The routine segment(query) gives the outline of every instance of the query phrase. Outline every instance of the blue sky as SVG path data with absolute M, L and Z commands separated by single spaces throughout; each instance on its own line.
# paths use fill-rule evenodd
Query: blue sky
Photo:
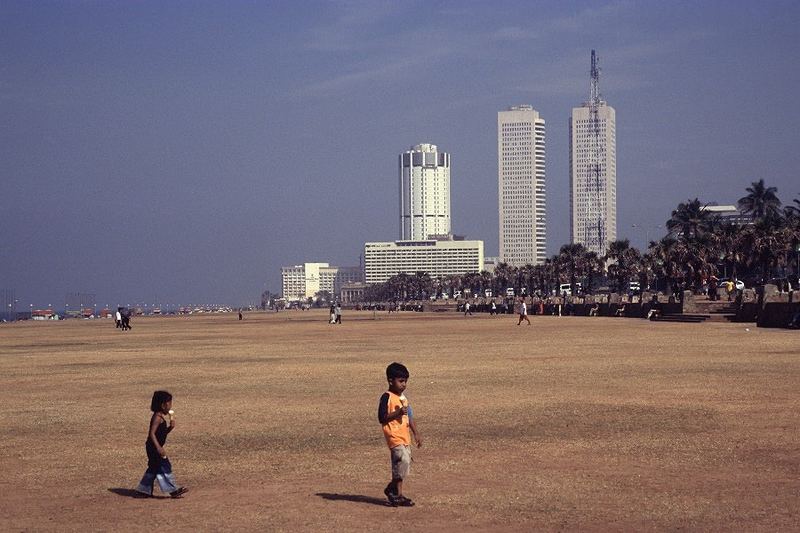
M 22 307 L 63 302 L 66 292 L 96 292 L 99 303 L 244 303 L 257 300 L 262 289 L 279 290 L 279 267 L 308 260 L 355 266 L 365 241 L 395 239 L 398 233 L 397 154 L 418 142 L 431 142 L 452 154 L 452 220 L 454 232 L 485 240 L 487 256 L 497 252 L 496 112 L 516 104 L 532 104 L 547 122 L 548 240 L 551 255 L 568 240 L 568 120 L 571 108 L 587 99 L 590 49 L 598 50 L 602 67 L 601 92 L 617 114 L 618 178 L 618 234 L 639 247 L 655 236 L 678 202 L 691 198 L 734 204 L 751 182 L 763 177 L 787 204 L 800 193 L 796 92 L 800 86 L 800 8 L 795 2 L 349 2 L 6 2 L 0 3 L 0 248 L 0 287 L 14 289 Z

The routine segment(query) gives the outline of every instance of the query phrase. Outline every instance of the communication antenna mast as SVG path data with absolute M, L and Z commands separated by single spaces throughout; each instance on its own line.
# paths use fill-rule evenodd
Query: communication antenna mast
M 596 249 L 599 255 L 604 255 L 606 246 L 603 202 L 602 163 L 601 122 L 599 116 L 599 109 L 603 103 L 599 89 L 600 69 L 598 65 L 599 61 L 596 51 L 592 49 L 591 54 L 590 87 L 590 96 L 589 100 L 591 145 L 589 161 L 590 169 L 588 176 L 587 191 L 590 198 L 594 195 L 594 205 L 590 205 L 587 214 L 587 220 L 585 232 L 587 247 Z

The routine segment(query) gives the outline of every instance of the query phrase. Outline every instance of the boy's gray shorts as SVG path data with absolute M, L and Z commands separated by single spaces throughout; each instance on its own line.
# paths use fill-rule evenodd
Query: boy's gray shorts
M 411 447 L 407 445 L 400 445 L 390 449 L 391 453 L 392 475 L 393 479 L 404 479 L 409 475 L 411 464 Z

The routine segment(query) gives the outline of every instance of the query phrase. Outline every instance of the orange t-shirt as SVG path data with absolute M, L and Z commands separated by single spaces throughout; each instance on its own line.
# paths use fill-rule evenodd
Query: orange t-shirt
M 379 421 L 382 425 L 383 432 L 389 448 L 393 448 L 400 445 L 410 445 L 411 443 L 409 428 L 409 418 L 407 414 L 398 419 L 393 419 L 386 422 L 386 417 L 393 412 L 404 405 L 403 400 L 397 395 L 390 391 L 386 391 L 382 396 L 379 402 L 378 417 Z

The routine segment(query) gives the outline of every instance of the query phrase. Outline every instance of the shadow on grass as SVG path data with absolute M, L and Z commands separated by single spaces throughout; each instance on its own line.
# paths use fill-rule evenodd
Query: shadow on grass
M 359 503 L 363 503 L 382 506 L 388 506 L 388 502 L 384 499 L 377 498 L 363 495 L 328 493 L 320 492 L 315 495 L 327 500 L 338 501 L 347 501 Z
M 149 498 L 160 499 L 164 498 L 166 497 L 156 495 L 150 496 L 139 492 L 133 489 L 125 488 L 109 488 L 108 491 L 117 495 L 131 498 L 140 499 L 151 499 Z

